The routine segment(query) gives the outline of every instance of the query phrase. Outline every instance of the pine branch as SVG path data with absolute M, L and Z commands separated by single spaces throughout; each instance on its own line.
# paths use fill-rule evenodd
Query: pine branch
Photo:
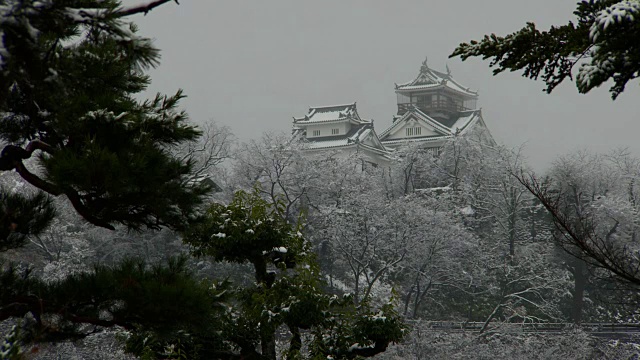
M 131 7 L 122 8 L 113 14 L 117 17 L 124 17 L 140 13 L 142 13 L 145 15 L 155 8 L 160 6 L 168 2 L 173 1 L 179 4 L 178 0 L 157 0 L 142 4 Z
M 66 191 L 65 193 L 76 211 L 86 220 L 91 224 L 111 230 L 115 230 L 115 227 L 106 221 L 97 217 L 93 215 L 90 211 L 82 202 L 78 193 L 73 191 Z
M 61 195 L 63 192 L 59 187 L 42 179 L 36 175 L 30 172 L 21 161 L 15 161 L 14 164 L 16 172 L 25 180 L 32 185 L 52 195 L 57 196 Z

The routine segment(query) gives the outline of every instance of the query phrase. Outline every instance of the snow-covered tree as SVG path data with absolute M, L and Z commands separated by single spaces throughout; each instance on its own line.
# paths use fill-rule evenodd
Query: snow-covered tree
M 429 151 L 418 144 L 410 143 L 396 149 L 393 153 L 393 158 L 388 170 L 386 171 L 384 184 L 387 189 L 387 193 L 393 196 L 403 196 L 411 193 L 418 189 L 430 188 L 436 186 L 440 178 L 437 170 L 437 159 L 433 151 Z
M 502 38 L 493 34 L 485 37 L 480 41 L 460 44 L 450 56 L 459 56 L 464 60 L 470 57 L 492 58 L 490 66 L 495 66 L 494 75 L 506 70 L 523 70 L 523 76 L 534 79 L 541 77 L 547 86 L 546 90 L 548 94 L 566 79 L 573 79 L 574 68 L 578 67 L 576 78 L 576 84 L 580 93 L 586 93 L 610 80 L 614 81 L 610 90 L 613 100 L 623 92 L 627 83 L 640 75 L 640 0 L 583 0 L 578 2 L 575 12 L 576 21 L 560 26 L 553 26 L 547 31 L 539 31 L 533 23 L 528 23 L 523 29 Z
M 409 237 L 408 250 L 404 260 L 390 277 L 396 286 L 403 301 L 403 314 L 408 317 L 416 317 L 441 319 L 445 316 L 450 316 L 454 311 L 450 297 L 454 289 L 473 292 L 475 271 L 472 259 L 478 256 L 479 247 L 476 238 L 464 225 L 460 215 L 443 203 L 441 199 L 419 197 L 403 199 L 403 203 L 405 220 L 398 220 L 407 230 Z
M 201 356 L 208 358 L 249 358 L 276 359 L 276 333 L 282 326 L 289 330 L 289 346 L 285 353 L 288 359 L 309 358 L 332 358 L 349 359 L 372 356 L 384 351 L 390 343 L 401 339 L 403 331 L 403 325 L 390 303 L 379 307 L 362 302 L 356 307 L 351 298 L 327 294 L 322 291 L 324 284 L 309 243 L 301 233 L 301 223 L 293 224 L 281 216 L 287 205 L 282 199 L 274 203 L 262 198 L 261 192 L 257 190 L 252 193 L 238 191 L 229 205 L 214 204 L 208 210 L 205 221 L 188 232 L 185 241 L 192 246 L 196 255 L 211 257 L 216 260 L 252 264 L 255 277 L 255 284 L 235 290 L 226 316 L 219 319 L 227 330 L 223 333 L 228 349 L 201 346 Z M 205 341 L 208 334 L 203 334 Z
M 189 123 L 186 113 L 177 107 L 184 95 L 179 90 L 172 96 L 158 95 L 146 102 L 137 99 L 151 81 L 144 72 L 158 63 L 159 52 L 148 38 L 140 37 L 128 17 L 133 14 L 146 13 L 171 0 L 146 1 L 134 6 L 124 6 L 117 0 L 80 0 L 60 1 L 0 0 L 0 177 L 17 174 L 21 180 L 0 188 L 0 251 L 23 246 L 33 246 L 50 259 L 65 260 L 64 252 L 77 259 L 88 250 L 90 260 L 96 255 L 94 246 L 73 247 L 91 240 L 78 235 L 76 224 L 67 222 L 67 206 L 90 225 L 113 230 L 117 225 L 132 230 L 169 228 L 183 231 L 199 214 L 199 208 L 209 187 L 201 181 L 195 181 L 198 147 L 180 157 L 179 150 L 197 141 L 201 131 Z M 100 265 L 73 273 L 63 266 L 55 269 L 47 279 L 37 278 L 31 268 L 3 263 L 0 272 L 0 322 L 12 318 L 24 318 L 25 334 L 31 334 L 28 340 L 53 341 L 85 337 L 104 328 L 124 327 L 134 336 L 149 332 L 160 338 L 173 336 L 180 330 L 191 333 L 210 330 L 216 302 L 208 286 L 195 279 L 184 260 L 172 260 L 156 266 L 130 259 L 110 266 Z M 208 159 L 199 168 L 206 167 L 216 155 L 214 151 Z
M 261 192 L 272 204 L 283 200 L 286 205 L 280 216 L 291 221 L 295 221 L 302 207 L 309 203 L 309 191 L 313 184 L 314 174 L 314 168 L 310 163 L 310 158 L 303 153 L 304 145 L 291 140 L 291 137 L 283 133 L 266 133 L 258 140 L 252 140 L 246 143 L 240 144 L 239 148 L 234 157 L 235 186 L 246 190 L 254 188 L 257 183 Z
M 2 220 L 8 222 L 14 234 L 37 233 L 54 217 L 46 211 L 51 207 L 48 196 L 64 196 L 85 220 L 97 226 L 113 229 L 115 224 L 122 224 L 132 229 L 170 227 L 183 228 L 206 190 L 206 186 L 188 181 L 194 165 L 172 154 L 172 149 L 199 136 L 200 131 L 187 123 L 187 114 L 176 107 L 183 96 L 180 90 L 173 96 L 157 95 L 153 100 L 139 101 L 134 97 L 146 88 L 150 78 L 143 71 L 157 64 L 159 53 L 150 40 L 136 35 L 136 25 L 126 20 L 129 15 L 146 12 L 168 1 L 160 1 L 124 8 L 119 1 L 27 1 L 7 0 L 0 3 L 0 138 L 4 145 L 0 158 L 0 171 L 16 171 L 27 183 L 41 191 L 28 199 L 3 192 Z M 28 222 L 24 218 L 30 211 L 32 216 Z
M 555 240 L 566 252 L 577 258 L 566 263 L 574 267 L 572 271 L 577 281 L 574 292 L 574 299 L 579 299 L 587 284 L 588 277 L 593 273 L 587 267 L 604 270 L 597 275 L 615 274 L 614 280 L 636 289 L 640 282 L 637 257 L 639 249 L 636 236 L 638 229 L 638 215 L 636 203 L 637 161 L 624 153 L 617 152 L 607 156 L 578 153 L 560 158 L 549 178 L 540 181 L 533 173 L 524 173 L 519 175 L 519 180 L 541 201 L 552 217 L 556 227 Z M 577 304 L 574 310 L 582 308 Z

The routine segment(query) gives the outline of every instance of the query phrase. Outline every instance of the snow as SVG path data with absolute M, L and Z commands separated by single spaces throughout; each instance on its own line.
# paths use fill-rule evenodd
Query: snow
M 270 253 L 271 252 L 275 252 L 284 254 L 287 253 L 287 249 L 284 247 L 275 247 L 270 251 L 264 251 L 263 250 L 262 255 L 266 255 Z
M 354 343 L 349 349 L 349 351 L 360 350 L 372 348 L 374 347 L 372 345 L 366 346 L 362 346 L 358 343 Z
M 386 321 L 387 317 L 385 315 L 384 317 L 383 311 L 379 311 L 378 313 L 372 316 L 371 317 L 372 320 L 377 321 Z
M 439 87 L 442 85 L 437 83 L 435 84 L 428 84 L 414 85 L 410 85 L 399 87 L 399 90 L 414 90 L 425 89 L 430 88 Z
M 351 145 L 363 140 L 369 135 L 372 130 L 367 127 L 362 127 L 348 138 L 346 137 L 334 140 L 322 140 L 322 138 L 316 139 L 306 145 L 308 149 L 318 149 L 335 147 Z
M 456 133 L 458 129 L 459 130 L 465 129 L 472 121 L 477 120 L 479 112 L 480 111 L 474 111 L 472 112 L 466 116 L 461 116 L 451 127 L 451 133 Z
M 224 233 L 219 232 L 219 233 L 213 235 L 213 237 L 224 238 L 226 237 L 226 234 Z
M 348 142 L 346 138 L 344 139 L 322 141 L 312 142 L 307 145 L 311 149 L 315 149 L 332 147 L 343 146 L 348 145 Z
M 316 113 L 312 116 L 310 117 L 308 121 L 311 122 L 320 122 L 335 120 L 345 119 L 347 118 L 347 114 L 343 112 L 337 111 L 325 111 L 327 112 L 322 112 Z
M 623 28 L 616 26 L 634 22 L 640 18 L 640 1 L 636 0 L 623 0 L 617 2 L 598 12 L 589 30 L 589 39 L 594 45 L 589 55 L 591 59 L 591 63 L 582 63 L 578 71 L 577 80 L 578 85 L 584 89 L 589 89 L 593 86 L 598 85 L 603 79 L 607 79 L 613 71 L 613 63 L 620 60 L 626 61 L 626 58 L 620 59 L 611 58 L 607 53 L 601 53 L 601 48 L 596 44 L 603 33 L 615 31 L 621 31 Z
M 413 81 L 398 85 L 397 86 L 397 90 L 415 90 L 442 87 L 446 87 L 457 92 L 470 96 L 477 96 L 477 93 L 463 86 L 455 81 L 449 76 L 427 68 L 426 70 L 421 69 L 420 73 Z
M 474 215 L 475 213 L 475 212 L 471 206 L 468 206 L 461 209 L 460 208 L 460 212 L 464 215 Z
M 640 1 L 636 0 L 624 0 L 616 3 L 599 12 L 596 17 L 594 22 L 591 27 L 590 32 L 590 37 L 592 41 L 596 41 L 599 33 L 607 30 L 610 26 L 627 21 L 632 22 L 640 12 Z
M 84 22 L 88 19 L 100 17 L 107 12 L 105 9 L 85 8 L 67 8 L 66 15 L 73 20 L 77 22 Z
M 449 186 L 439 187 L 434 187 L 421 190 L 421 192 L 448 192 L 452 190 L 452 188 L 448 185 Z
M 603 61 L 599 61 L 595 59 L 591 63 L 587 63 L 581 64 L 577 75 L 576 80 L 579 84 L 583 86 L 588 87 L 592 84 L 593 80 L 599 76 L 604 76 L 612 71 L 614 67 L 611 59 L 606 59 Z
M 359 122 L 362 121 L 357 114 L 355 102 L 350 104 L 315 107 L 311 107 L 305 118 L 296 119 L 297 122 L 313 123 L 320 122 L 324 122 L 348 119 L 352 119 Z
M 141 2 L 143 3 L 138 3 L 132 6 L 125 6 L 118 9 L 118 12 L 127 12 L 140 8 L 152 8 L 154 3 L 158 1 L 156 0 L 149 0 L 151 1 Z

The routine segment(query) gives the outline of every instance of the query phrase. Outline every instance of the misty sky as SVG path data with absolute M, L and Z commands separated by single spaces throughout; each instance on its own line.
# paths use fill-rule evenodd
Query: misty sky
M 417 74 L 422 61 L 428 56 L 430 67 L 443 72 L 447 63 L 457 81 L 480 92 L 478 106 L 482 108 L 484 120 L 497 141 L 515 147 L 524 144 L 530 164 L 540 171 L 560 154 L 579 149 L 605 152 L 612 148 L 627 147 L 636 155 L 640 156 L 639 90 L 637 81 L 628 84 L 628 88 L 614 103 L 606 87 L 595 90 L 587 95 L 578 94 L 574 83 L 564 84 L 551 95 L 542 92 L 545 84 L 523 78 L 515 72 L 493 77 L 487 61 L 448 59 L 449 55 L 458 44 L 493 32 L 501 36 L 518 30 L 528 21 L 534 21 L 540 29 L 572 20 L 576 1 L 554 0 L 417 1 L 413 0 L 325 0 L 319 1 L 285 0 L 181 0 L 179 5 L 169 3 L 144 16 L 135 17 L 143 35 L 151 37 L 162 51 L 162 64 L 151 72 L 153 83 L 149 90 L 150 96 L 156 92 L 173 93 L 181 87 L 189 97 L 182 104 L 193 120 L 200 123 L 212 120 L 229 127 L 240 140 L 256 138 L 264 131 L 291 131 L 292 117 L 305 115 L 309 106 L 315 106 L 357 102 L 360 116 L 375 119 L 376 131 L 380 133 L 389 126 L 396 111 L 394 84 L 412 80 Z M 140 1 L 124 0 L 125 5 Z

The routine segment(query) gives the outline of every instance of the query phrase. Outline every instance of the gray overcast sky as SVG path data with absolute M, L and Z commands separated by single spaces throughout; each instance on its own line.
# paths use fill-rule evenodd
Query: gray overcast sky
M 443 72 L 447 63 L 457 81 L 479 91 L 484 119 L 497 141 L 513 147 L 525 143 L 530 164 L 539 170 L 544 169 L 557 155 L 584 148 L 605 152 L 612 148 L 627 147 L 635 154 L 640 156 L 639 88 L 636 80 L 614 103 L 605 87 L 585 95 L 578 94 L 573 83 L 564 84 L 551 95 L 543 94 L 544 83 L 527 80 L 514 72 L 492 77 L 487 61 L 471 60 L 464 62 L 446 58 L 458 44 L 493 32 L 501 36 L 516 31 L 532 20 L 543 30 L 552 24 L 563 24 L 573 19 L 575 0 L 487 0 L 482 1 L 372 0 L 331 0 L 315 1 L 293 0 L 181 0 L 179 5 L 169 3 L 144 16 L 136 16 L 133 20 L 139 24 L 142 34 L 153 38 L 162 52 L 162 64 L 151 72 L 153 83 L 148 92 L 172 93 L 181 87 L 189 97 L 182 103 L 193 120 L 200 123 L 212 120 L 229 127 L 240 140 L 259 137 L 263 131 L 290 131 L 293 116 L 304 116 L 309 106 L 357 102 L 360 116 L 375 119 L 376 130 L 380 133 L 389 125 L 396 110 L 394 84 L 412 80 L 417 74 L 421 63 L 427 55 L 430 67 Z M 125 0 L 124 4 L 135 4 L 137 0 Z

